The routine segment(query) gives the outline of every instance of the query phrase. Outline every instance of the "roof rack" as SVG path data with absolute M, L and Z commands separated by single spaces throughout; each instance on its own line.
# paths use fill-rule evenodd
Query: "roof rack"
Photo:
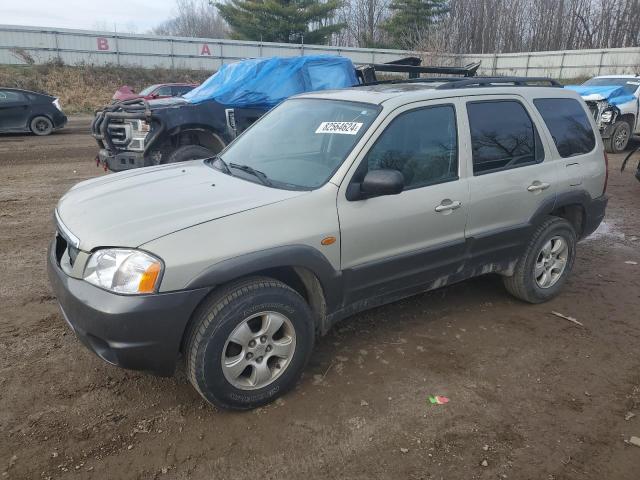
M 390 83 L 378 81 L 376 74 L 378 72 L 409 73 L 409 80 L 419 79 L 421 74 L 456 75 L 467 77 L 474 77 L 480 65 L 480 62 L 474 63 L 461 67 L 433 66 L 421 66 L 421 59 L 418 57 L 407 57 L 387 63 L 377 64 L 367 64 L 356 67 L 356 73 L 359 79 L 361 85 L 369 85 L 379 83 Z
M 555 80 L 547 77 L 476 77 L 472 78 L 448 78 L 439 80 L 446 80 L 446 82 L 436 87 L 438 90 L 451 89 L 499 86 L 542 86 L 539 84 L 548 84 L 549 87 L 558 87 L 563 88 L 562 84 Z

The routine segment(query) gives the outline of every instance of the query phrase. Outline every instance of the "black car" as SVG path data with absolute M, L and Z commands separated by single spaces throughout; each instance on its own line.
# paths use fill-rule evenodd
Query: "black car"
M 47 135 L 58 129 L 62 129 L 68 120 L 60 106 L 58 98 L 45 94 L 25 90 L 0 87 L 0 133 L 31 132 L 37 135 Z
M 192 103 L 181 97 L 156 100 L 134 99 L 112 104 L 97 112 L 91 127 L 92 134 L 98 143 L 99 151 L 96 157 L 97 164 L 112 171 L 119 171 L 141 167 L 210 157 L 216 154 L 271 108 L 260 105 L 252 105 L 234 108 L 211 99 L 200 103 Z M 422 73 L 448 75 L 474 76 L 480 64 L 472 64 L 462 67 L 448 67 L 420 66 L 421 59 L 414 57 L 409 57 L 397 61 L 381 64 L 362 65 L 354 68 L 358 84 L 353 86 L 381 83 L 376 76 L 376 72 L 407 73 L 410 79 L 417 79 Z M 304 68 L 294 73 L 301 77 L 300 83 L 310 76 Z

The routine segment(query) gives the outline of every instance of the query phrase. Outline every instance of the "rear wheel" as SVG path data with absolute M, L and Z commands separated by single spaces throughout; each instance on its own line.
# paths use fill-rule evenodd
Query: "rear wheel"
M 311 311 L 302 297 L 282 282 L 267 278 L 253 278 L 233 284 L 212 296 L 196 313 L 186 347 L 187 369 L 191 383 L 208 402 L 226 408 L 243 410 L 254 408 L 272 401 L 293 387 L 301 375 L 313 347 L 315 331 Z
M 576 234 L 572 225 L 566 219 L 555 217 L 549 217 L 535 232 L 525 252 L 521 257 L 512 276 L 503 278 L 506 289 L 514 296 L 522 300 L 532 303 L 541 303 L 551 299 L 559 293 L 571 271 L 575 260 Z
M 625 121 L 616 121 L 613 127 L 610 138 L 604 139 L 605 150 L 609 153 L 621 153 L 627 148 L 631 135 L 631 126 Z
M 211 157 L 216 154 L 212 151 L 199 145 L 186 145 L 178 148 L 168 155 L 168 157 L 161 163 L 174 163 L 207 158 Z
M 53 132 L 53 124 L 50 119 L 44 116 L 38 116 L 33 118 L 30 124 L 30 128 L 33 134 L 41 136 L 48 135 Z

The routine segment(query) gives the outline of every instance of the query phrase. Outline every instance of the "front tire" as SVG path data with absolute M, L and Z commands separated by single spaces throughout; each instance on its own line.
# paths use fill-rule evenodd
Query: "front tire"
M 186 145 L 178 148 L 168 155 L 167 159 L 161 163 L 174 163 L 209 158 L 216 154 L 208 149 L 199 145 Z
M 210 297 L 196 312 L 185 351 L 187 372 L 192 384 L 205 400 L 223 408 L 241 410 L 251 409 L 271 402 L 295 386 L 308 360 L 313 347 L 315 334 L 313 318 L 310 308 L 299 294 L 282 282 L 268 278 L 252 278 L 231 285 Z
M 503 277 L 503 282 L 507 291 L 517 298 L 530 303 L 541 303 L 549 300 L 557 295 L 565 284 L 574 264 L 577 239 L 574 227 L 565 219 L 557 217 L 550 217 L 539 226 L 534 233 L 524 253 L 519 259 L 513 275 L 508 277 Z
M 616 121 L 613 127 L 610 137 L 604 140 L 605 150 L 609 153 L 621 153 L 627 148 L 631 135 L 631 126 L 625 121 Z
M 50 119 L 44 116 L 37 116 L 31 120 L 30 125 L 30 129 L 35 135 L 42 136 L 48 135 L 52 133 L 53 129 L 53 124 Z

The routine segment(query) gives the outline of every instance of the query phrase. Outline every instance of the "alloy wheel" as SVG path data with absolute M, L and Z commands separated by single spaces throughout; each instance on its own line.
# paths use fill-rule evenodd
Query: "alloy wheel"
M 272 383 L 284 372 L 289 365 L 295 352 L 296 344 L 296 334 L 292 323 L 284 314 L 270 311 L 255 314 L 246 318 L 236 326 L 227 339 L 222 354 L 222 370 L 225 377 L 234 387 L 244 390 L 254 390 L 262 388 Z

